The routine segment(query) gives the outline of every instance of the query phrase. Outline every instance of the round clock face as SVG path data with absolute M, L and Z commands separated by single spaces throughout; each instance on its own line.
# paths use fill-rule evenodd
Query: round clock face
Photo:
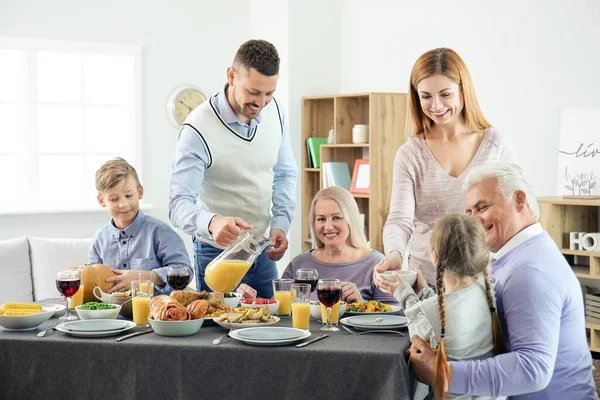
M 177 127 L 181 126 L 190 112 L 205 101 L 203 94 L 197 89 L 192 87 L 187 86 L 185 87 L 179 87 L 174 90 L 171 95 L 168 102 L 169 114 L 172 123 Z

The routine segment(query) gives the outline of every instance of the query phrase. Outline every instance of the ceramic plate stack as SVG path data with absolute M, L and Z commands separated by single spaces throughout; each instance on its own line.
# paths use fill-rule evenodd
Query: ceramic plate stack
M 246 328 L 232 331 L 228 334 L 231 338 L 242 341 L 248 344 L 267 346 L 276 346 L 294 343 L 312 336 L 309 331 L 294 328 L 282 327 L 259 327 L 257 328 Z
M 408 322 L 406 317 L 395 315 L 374 315 L 367 315 L 347 317 L 340 320 L 342 324 L 352 327 L 358 330 L 390 330 L 402 328 L 407 326 Z
M 99 319 L 100 320 L 82 320 L 64 323 L 62 323 L 56 326 L 56 330 L 78 337 L 103 337 L 117 335 L 133 328 L 138 325 L 132 321 Z

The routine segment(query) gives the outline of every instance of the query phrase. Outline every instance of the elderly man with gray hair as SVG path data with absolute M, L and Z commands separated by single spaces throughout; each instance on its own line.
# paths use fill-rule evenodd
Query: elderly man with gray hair
M 486 241 L 492 252 L 491 268 L 495 286 L 498 313 L 505 336 L 508 353 L 483 360 L 450 362 L 451 372 L 449 392 L 489 396 L 508 396 L 512 399 L 557 399 L 597 399 L 592 373 L 592 362 L 586 339 L 583 300 L 578 280 L 556 245 L 538 222 L 539 210 L 531 187 L 516 164 L 489 163 L 471 171 L 463 185 L 466 195 L 466 212 L 480 220 L 486 230 Z M 413 372 L 418 379 L 430 385 L 434 384 L 435 355 L 420 338 L 414 337 L 412 347 L 415 353 L 411 360 Z

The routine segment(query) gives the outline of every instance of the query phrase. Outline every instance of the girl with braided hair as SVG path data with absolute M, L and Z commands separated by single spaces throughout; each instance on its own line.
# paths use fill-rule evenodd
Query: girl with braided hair
M 495 309 L 494 297 L 488 271 L 490 253 L 485 241 L 485 233 L 481 223 L 469 216 L 462 214 L 448 214 L 435 223 L 430 242 L 432 263 L 436 266 L 436 286 L 437 294 L 428 286 L 419 270 L 415 291 L 398 274 L 394 274 L 396 281 L 392 283 L 379 278 L 380 288 L 393 294 L 400 303 L 409 321 L 408 325 L 410 336 L 417 335 L 437 351 L 436 360 L 436 391 L 429 390 L 429 398 L 472 399 L 490 399 L 485 397 L 445 393 L 451 373 L 447 360 L 462 360 L 487 358 L 504 352 L 504 345 L 500 326 Z M 419 387 L 416 394 L 423 391 L 423 387 Z

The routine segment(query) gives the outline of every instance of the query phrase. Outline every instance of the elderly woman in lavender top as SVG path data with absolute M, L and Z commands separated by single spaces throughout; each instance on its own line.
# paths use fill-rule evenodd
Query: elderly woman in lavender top
M 310 230 L 312 242 L 312 249 L 299 255 L 292 260 L 283 273 L 282 277 L 294 279 L 297 269 L 312 268 L 317 270 L 320 279 L 329 278 L 341 279 L 342 283 L 342 301 L 353 302 L 369 300 L 378 300 L 387 304 L 399 304 L 393 296 L 386 294 L 376 287 L 372 278 L 372 272 L 375 265 L 385 257 L 381 253 L 370 248 L 365 237 L 364 227 L 360 223 L 359 209 L 352 195 L 346 190 L 337 186 L 333 186 L 320 190 L 312 200 L 309 216 L 310 220 Z M 311 296 L 316 300 L 316 290 Z M 248 288 L 243 288 L 246 294 Z

